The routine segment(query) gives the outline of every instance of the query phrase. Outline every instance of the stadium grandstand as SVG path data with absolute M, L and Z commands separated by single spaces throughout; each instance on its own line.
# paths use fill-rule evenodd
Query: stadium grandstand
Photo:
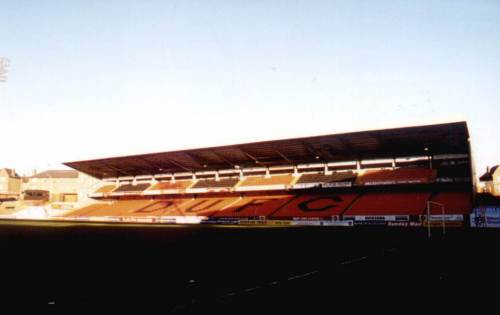
M 465 121 L 442 124 L 327 135 L 157 153 L 70 162 L 64 164 L 103 181 L 103 185 L 90 195 L 96 202 L 64 214 L 60 219 L 73 220 L 86 220 L 182 223 L 205 223 L 341 225 L 345 226 L 360 225 L 422 226 L 445 223 L 449 226 L 464 226 L 472 209 L 475 184 L 468 129 Z

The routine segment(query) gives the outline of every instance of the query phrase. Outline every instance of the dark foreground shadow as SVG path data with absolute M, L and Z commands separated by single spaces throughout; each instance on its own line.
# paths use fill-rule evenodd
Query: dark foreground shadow
M 84 225 L 21 225 L 2 222 L 0 226 L 1 270 L 1 311 L 6 314 L 24 314 L 28 312 L 39 314 L 108 314 L 113 313 L 156 314 L 259 314 L 284 313 L 323 314 L 328 313 L 351 314 L 381 313 L 388 314 L 427 314 L 456 312 L 485 313 L 497 312 L 496 291 L 490 288 L 498 285 L 500 260 L 497 256 L 499 233 L 493 230 L 450 229 L 444 238 L 437 229 L 430 240 L 423 229 L 298 227 L 290 228 L 237 228 L 199 226 L 163 227 Z

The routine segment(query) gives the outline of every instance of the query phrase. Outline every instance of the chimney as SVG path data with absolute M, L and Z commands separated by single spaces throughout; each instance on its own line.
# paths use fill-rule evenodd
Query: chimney
M 489 174 L 490 173 L 490 169 L 488 165 L 486 168 L 486 173 Z

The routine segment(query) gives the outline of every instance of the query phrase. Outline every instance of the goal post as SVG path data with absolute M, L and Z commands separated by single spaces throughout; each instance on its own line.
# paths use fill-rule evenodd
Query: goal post
M 428 238 L 432 237 L 431 236 L 431 228 L 430 230 L 431 224 L 430 225 L 431 220 L 431 216 L 430 211 L 432 205 L 435 205 L 440 207 L 441 209 L 443 234 L 444 235 L 446 234 L 445 223 L 445 208 L 444 204 L 432 201 L 427 201 L 427 220 L 428 234 Z

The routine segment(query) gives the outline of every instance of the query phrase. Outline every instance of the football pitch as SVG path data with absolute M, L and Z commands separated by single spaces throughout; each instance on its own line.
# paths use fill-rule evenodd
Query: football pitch
M 3 305 L 21 311 L 27 307 L 38 309 L 38 313 L 55 314 L 94 314 L 132 311 L 145 314 L 241 314 L 297 312 L 311 314 L 329 313 L 354 314 L 369 312 L 426 314 L 467 310 L 488 312 L 494 305 L 489 284 L 498 284 L 498 268 L 500 259 L 496 257 L 499 232 L 492 230 L 449 229 L 443 236 L 440 229 L 433 229 L 431 239 L 427 239 L 427 230 L 417 228 L 399 228 L 281 227 L 231 226 L 114 224 L 1 220 L 0 237 Z

